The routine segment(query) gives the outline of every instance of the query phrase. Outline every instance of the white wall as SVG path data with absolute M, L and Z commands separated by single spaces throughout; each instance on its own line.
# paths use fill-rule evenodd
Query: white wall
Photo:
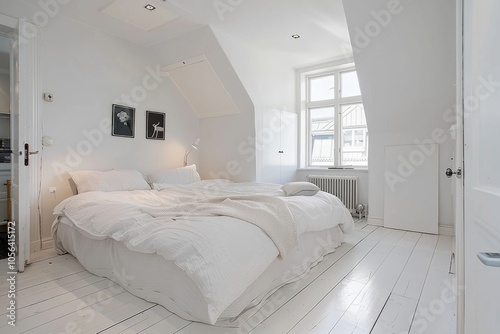
M 190 143 L 200 135 L 198 119 L 178 90 L 168 78 L 151 74 L 161 64 L 152 56 L 152 51 L 135 45 L 60 16 L 55 16 L 41 29 L 42 41 L 41 57 L 42 91 L 54 94 L 54 103 L 42 102 L 42 116 L 43 135 L 53 137 L 53 146 L 43 148 L 42 155 L 41 208 L 41 239 L 47 243 L 50 238 L 50 227 L 53 221 L 52 211 L 55 205 L 71 194 L 66 169 L 81 170 L 136 169 L 146 172 L 166 167 L 182 166 L 186 143 Z M 109 128 L 103 127 L 101 122 L 111 122 L 111 107 L 114 102 L 136 107 L 135 139 L 113 137 Z M 147 109 L 167 113 L 166 141 L 145 140 L 145 113 Z M 1 0 L 1 12 L 12 17 L 32 18 L 37 9 L 26 4 Z M 197 151 L 190 155 L 190 162 L 198 162 Z M 40 240 L 32 240 L 32 250 L 39 248 Z M 48 191 L 48 187 L 56 187 L 56 193 L 51 195 Z
M 369 160 L 369 187 L 370 223 L 383 223 L 383 194 L 385 183 L 384 148 L 388 145 L 398 145 L 413 144 L 427 140 L 440 143 L 439 172 L 439 224 L 443 226 L 453 225 L 451 182 L 444 175 L 445 168 L 450 165 L 454 144 L 450 138 L 448 131 L 454 120 L 450 115 L 454 106 L 455 98 L 455 12 L 453 0 L 438 1 L 426 0 L 419 1 L 377 0 L 372 1 L 350 0 L 343 1 L 352 42 L 355 51 L 354 55 L 362 92 L 370 135 Z
M 199 171 L 203 179 L 220 178 L 229 178 L 234 181 L 255 181 L 255 164 L 247 160 L 238 153 L 238 144 L 255 135 L 254 122 L 254 107 L 251 100 L 223 50 L 209 27 L 205 27 L 190 32 L 179 37 L 157 45 L 153 49 L 156 55 L 156 61 L 165 66 L 204 54 L 239 110 L 239 114 L 219 117 L 205 118 L 199 120 L 200 131 L 199 135 L 200 141 L 198 153 L 200 161 Z M 187 147 L 198 137 L 193 136 L 183 144 Z M 253 143 L 249 146 L 249 150 L 254 150 Z
M 354 175 L 359 177 L 359 202 L 368 204 L 368 170 L 360 170 L 297 170 L 296 153 L 294 157 L 293 166 L 279 166 L 279 156 L 276 148 L 281 146 L 276 142 L 282 140 L 281 147 L 297 152 L 297 145 L 296 138 L 280 137 L 282 132 L 276 130 L 275 122 L 270 114 L 275 114 L 282 110 L 297 112 L 296 103 L 296 69 L 290 67 L 283 60 L 286 54 L 278 54 L 257 48 L 222 32 L 213 30 L 234 67 L 252 100 L 255 105 L 255 118 L 257 150 L 256 158 L 257 178 L 259 182 L 285 183 L 291 181 L 304 181 L 309 174 L 341 175 Z M 285 145 L 284 142 L 291 141 L 291 145 Z
M 51 212 L 54 206 L 70 194 L 66 175 L 57 173 L 65 166 L 76 170 L 89 169 L 103 170 L 112 169 L 136 169 L 145 172 L 162 168 L 183 166 L 184 144 L 199 136 L 198 120 L 174 85 L 165 76 L 154 79 L 150 72 L 154 72 L 159 64 L 151 55 L 150 51 L 62 18 L 57 18 L 43 30 L 42 71 L 42 90 L 54 94 L 54 103 L 43 103 L 43 135 L 52 137 L 55 145 L 43 148 L 42 197 L 42 238 L 50 237 Z M 103 130 L 101 123 L 111 120 L 111 106 L 114 102 L 136 107 L 135 139 L 112 137 L 108 128 Z M 166 141 L 145 140 L 145 110 L 165 112 L 167 116 L 165 131 Z M 47 188 L 58 186 L 55 196 L 49 194 Z M 197 155 L 194 151 L 190 158 L 197 163 Z M 92 133 L 91 140 L 85 132 Z M 147 77 L 147 86 L 142 82 Z M 145 87 L 156 87 L 150 90 Z
M 295 77 L 294 70 L 282 62 L 286 54 L 278 54 L 270 51 L 247 43 L 219 30 L 213 31 L 249 95 L 255 107 L 255 119 L 253 123 L 245 126 L 255 126 L 255 136 L 237 144 L 240 148 L 238 154 L 256 165 L 256 181 L 261 181 L 281 183 L 291 180 L 295 177 L 295 169 L 284 168 L 280 179 L 279 172 L 274 172 L 279 158 L 277 152 L 275 158 L 271 151 L 276 146 L 274 141 L 279 140 L 279 131 L 268 122 L 274 118 L 264 117 L 266 113 L 275 113 L 283 110 L 295 113 Z M 255 154 L 249 153 L 250 142 L 257 143 Z
M 269 114 L 275 114 L 281 110 L 286 110 L 297 113 L 296 103 L 296 80 L 295 69 L 290 67 L 283 60 L 286 54 L 278 54 L 257 48 L 222 32 L 213 30 L 217 37 L 255 105 L 255 118 L 257 150 L 256 158 L 257 178 L 259 182 L 285 183 L 296 180 L 304 181 L 309 174 L 342 175 L 354 175 L 359 177 L 359 202 L 368 204 L 368 170 L 362 170 L 297 170 L 297 160 L 293 161 L 293 166 L 276 166 L 279 161 L 279 157 L 275 152 L 279 146 L 276 142 L 280 140 L 286 142 L 294 139 L 280 137 L 280 131 L 275 130 L 273 116 L 269 117 Z M 294 140 L 292 147 L 282 144 L 281 146 L 297 152 L 297 142 Z
M 71 194 L 65 170 L 127 168 L 139 169 L 144 172 L 160 168 L 182 166 L 184 152 L 196 138 L 200 138 L 200 149 L 189 154 L 189 163 L 197 163 L 202 178 L 229 177 L 235 181 L 251 181 L 256 179 L 255 164 L 238 153 L 238 144 L 255 137 L 255 120 L 253 104 L 210 29 L 204 28 L 147 49 L 119 39 L 58 15 L 46 23 L 42 29 L 42 90 L 54 94 L 54 103 L 43 102 L 42 109 L 43 135 L 53 137 L 54 145 L 43 149 L 41 208 L 42 224 L 42 239 L 49 240 L 53 207 Z M 239 108 L 240 114 L 232 116 L 203 119 L 198 119 L 187 102 L 167 75 L 151 75 L 157 68 L 204 53 Z M 107 129 L 102 130 L 102 122 L 109 121 L 113 102 L 136 106 L 136 139 L 112 137 Z M 145 110 L 167 112 L 166 141 L 145 140 Z M 0 0 L 2 13 L 15 18 L 24 17 L 30 22 L 39 9 L 26 4 Z M 146 76 L 148 85 L 158 86 L 143 96 Z M 32 240 L 32 249 L 36 250 L 40 240 Z M 48 187 L 57 187 L 55 195 L 48 192 Z M 252 150 L 255 145 L 252 141 L 246 149 Z M 156 76 L 162 82 L 154 82 Z

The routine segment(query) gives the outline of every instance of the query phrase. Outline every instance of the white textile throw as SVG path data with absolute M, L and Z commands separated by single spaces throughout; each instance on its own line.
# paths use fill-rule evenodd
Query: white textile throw
M 288 254 L 292 249 L 298 245 L 296 225 L 292 214 L 286 203 L 281 199 L 276 197 L 261 195 L 230 195 L 230 196 L 206 198 L 197 201 L 181 204 L 165 203 L 165 205 L 152 207 L 143 207 L 142 211 L 154 217 L 172 217 L 195 216 L 227 216 L 243 220 L 259 227 L 267 234 L 274 243 L 279 251 L 279 257 L 282 258 Z

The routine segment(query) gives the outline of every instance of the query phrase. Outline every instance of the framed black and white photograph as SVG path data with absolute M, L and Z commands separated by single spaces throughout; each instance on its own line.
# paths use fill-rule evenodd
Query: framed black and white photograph
M 161 140 L 165 140 L 165 120 L 166 116 L 165 113 L 150 111 L 146 111 L 146 138 L 148 139 Z
M 112 106 L 112 135 L 115 136 L 134 138 L 135 136 L 135 108 L 114 104 Z

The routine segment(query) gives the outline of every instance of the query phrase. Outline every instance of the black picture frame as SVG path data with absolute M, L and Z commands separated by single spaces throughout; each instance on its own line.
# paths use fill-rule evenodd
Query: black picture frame
M 165 140 L 166 115 L 165 113 L 152 111 L 146 111 L 146 139 L 159 140 Z
M 130 107 L 116 104 L 112 104 L 112 136 L 117 136 L 121 137 L 134 138 L 135 136 L 135 108 Z

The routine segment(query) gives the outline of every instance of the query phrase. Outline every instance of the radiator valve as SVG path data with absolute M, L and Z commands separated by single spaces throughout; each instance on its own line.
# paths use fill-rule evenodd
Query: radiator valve
M 358 214 L 359 219 L 364 218 L 366 214 L 366 205 L 361 203 L 359 203 L 356 207 L 356 211 Z

